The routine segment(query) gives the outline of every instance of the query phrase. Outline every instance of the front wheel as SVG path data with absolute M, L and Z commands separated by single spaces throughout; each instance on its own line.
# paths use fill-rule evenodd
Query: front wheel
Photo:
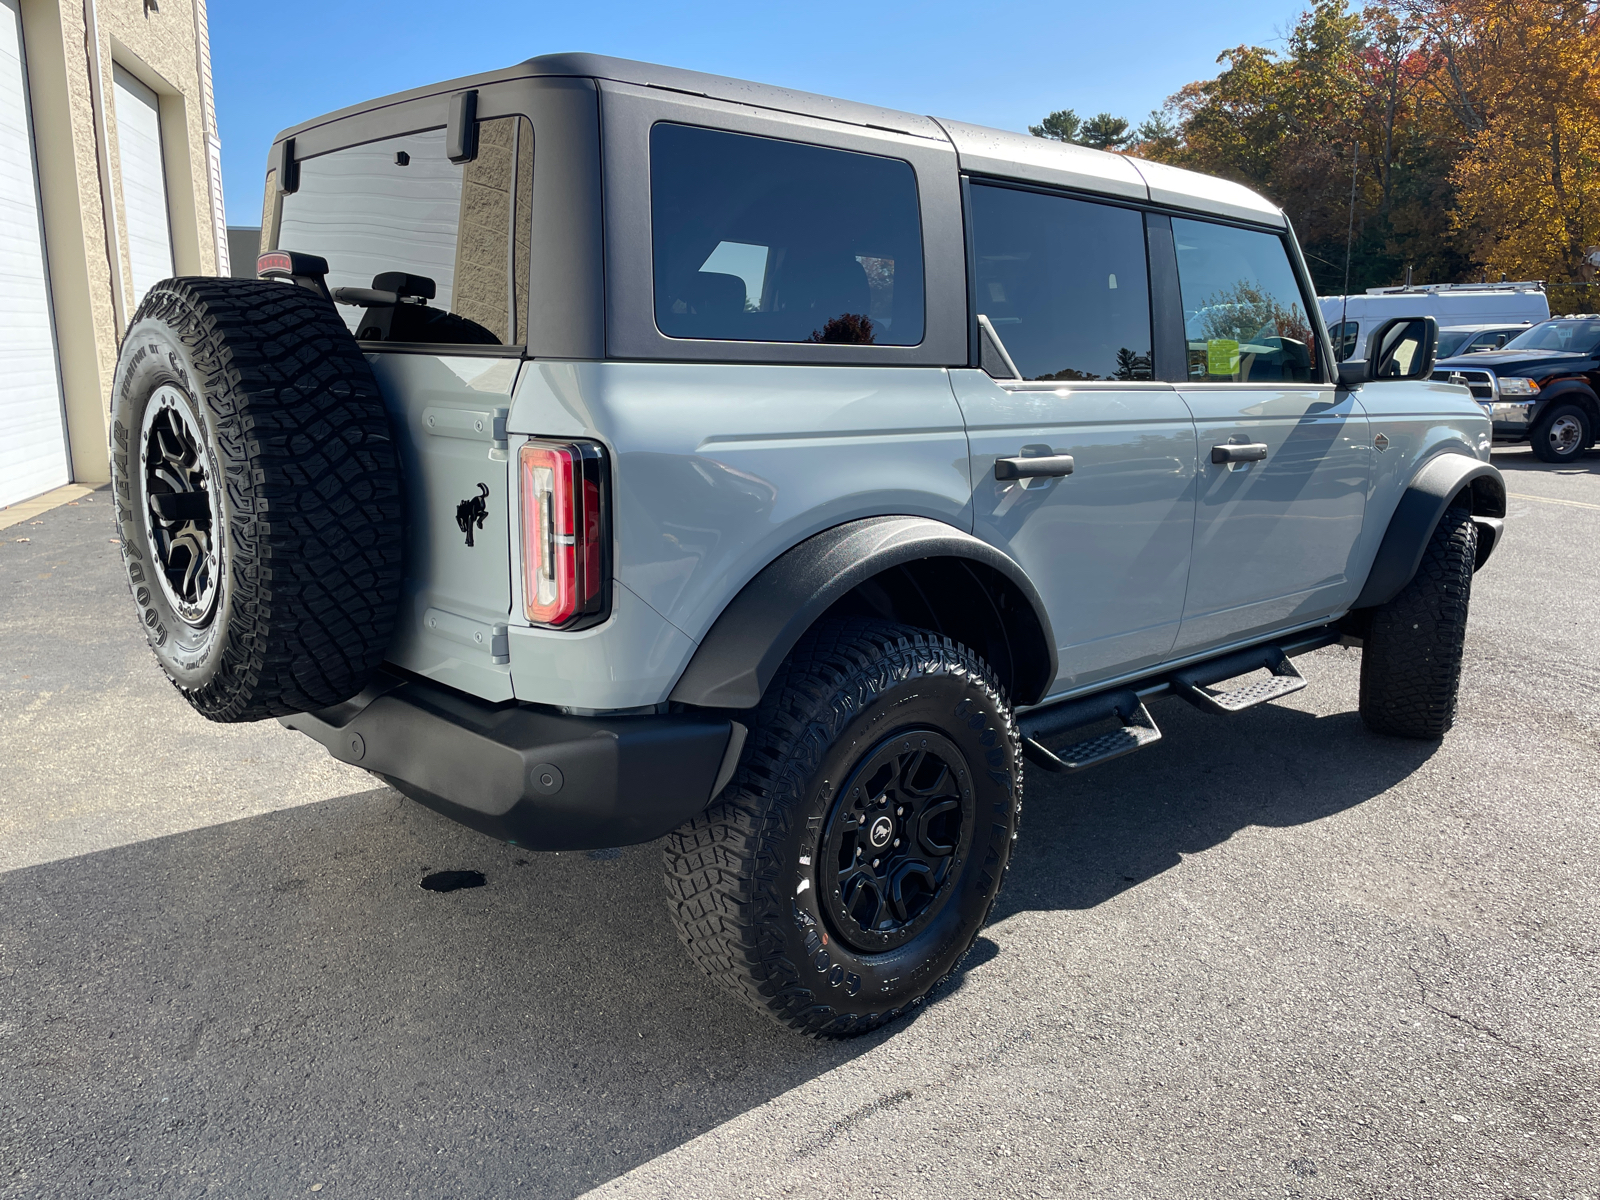
M 987 663 L 967 648 L 931 633 L 883 621 L 854 620 L 825 625 L 804 637 L 774 679 L 755 717 L 741 769 L 719 803 L 669 836 L 665 854 L 669 909 L 690 954 L 719 984 L 784 1024 L 813 1035 L 846 1036 L 867 1032 L 917 1004 L 959 964 L 986 920 L 1009 862 L 1017 825 L 1022 783 L 1020 740 L 1008 702 Z
M 1534 454 L 1543 461 L 1551 463 L 1563 463 L 1572 461 L 1580 457 L 1593 440 L 1594 433 L 1588 414 L 1576 404 L 1556 404 L 1540 417 L 1532 432 L 1531 443 Z
M 1423 740 L 1439 740 L 1451 727 L 1455 717 L 1469 603 L 1477 546 L 1477 530 L 1467 509 L 1455 506 L 1446 512 L 1433 533 L 1415 577 L 1393 598 L 1372 611 L 1364 642 L 1360 678 L 1360 714 L 1365 724 L 1376 733 Z

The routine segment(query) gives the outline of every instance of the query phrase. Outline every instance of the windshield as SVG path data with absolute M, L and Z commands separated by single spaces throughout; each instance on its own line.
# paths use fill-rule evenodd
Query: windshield
M 1571 320 L 1551 320 L 1535 326 L 1506 344 L 1504 349 L 1508 351 L 1535 350 L 1592 353 L 1600 346 L 1600 318 Z
M 1454 356 L 1462 346 L 1471 336 L 1471 331 L 1453 331 L 1445 330 L 1440 332 L 1436 354 L 1437 358 L 1441 359 Z

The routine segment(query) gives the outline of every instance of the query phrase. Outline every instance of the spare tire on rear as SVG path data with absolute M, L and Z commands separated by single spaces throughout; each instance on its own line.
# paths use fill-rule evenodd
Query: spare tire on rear
M 111 470 L 125 568 L 148 640 L 167 676 L 198 712 L 215 721 L 247 721 L 322 708 L 355 696 L 381 662 L 395 628 L 402 582 L 403 498 L 399 460 L 389 419 L 370 367 L 330 301 L 305 288 L 279 282 L 181 277 L 156 284 L 141 302 L 120 352 L 112 393 Z

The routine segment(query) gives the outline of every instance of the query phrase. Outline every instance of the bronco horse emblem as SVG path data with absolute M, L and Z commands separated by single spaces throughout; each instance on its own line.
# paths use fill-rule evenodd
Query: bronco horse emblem
M 465 544 L 469 547 L 474 546 L 474 527 L 482 529 L 488 515 L 487 507 L 485 501 L 490 493 L 488 487 L 481 481 L 478 485 L 480 494 L 459 503 L 456 510 L 456 521 L 460 530 L 465 534 Z

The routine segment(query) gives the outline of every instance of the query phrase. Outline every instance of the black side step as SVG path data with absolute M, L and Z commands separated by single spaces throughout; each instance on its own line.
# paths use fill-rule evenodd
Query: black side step
M 1020 721 L 1025 756 L 1034 764 L 1052 772 L 1071 773 L 1126 755 L 1160 740 L 1162 735 L 1139 696 L 1129 689 L 1089 697 L 1025 716 Z M 1053 752 L 1040 743 L 1042 739 L 1111 718 L 1118 719 L 1121 728 L 1073 744 Z
M 1174 673 L 1169 677 L 1173 691 L 1202 711 L 1223 715 L 1231 715 L 1301 690 L 1308 684 L 1280 646 L 1268 645 L 1213 660 Z M 1213 685 L 1263 669 L 1270 671 L 1273 678 L 1254 682 L 1233 690 L 1216 690 Z

